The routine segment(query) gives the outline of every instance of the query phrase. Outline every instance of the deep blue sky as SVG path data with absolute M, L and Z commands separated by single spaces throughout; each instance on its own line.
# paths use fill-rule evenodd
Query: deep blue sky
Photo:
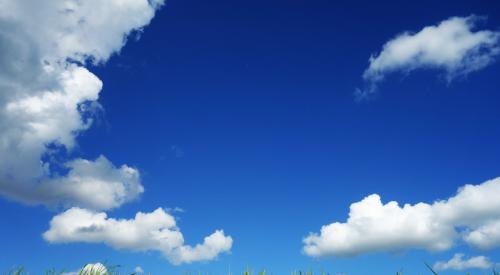
M 117 251 L 103 245 L 85 244 L 49 245 L 40 237 L 54 213 L 43 207 L 32 208 L 0 199 L 0 212 L 2 216 L 0 270 L 6 270 L 14 264 L 26 265 L 29 270 L 42 270 L 54 266 L 72 270 L 87 262 L 107 260 L 128 270 L 138 265 L 155 274 L 181 274 L 185 270 L 216 272 L 241 271 L 247 266 L 256 269 L 264 268 L 277 274 L 286 274 L 295 269 L 309 269 L 352 274 L 387 274 L 402 269 L 409 274 L 424 273 L 423 261 L 447 260 L 457 251 L 474 255 L 484 253 L 462 246 L 447 252 L 431 253 L 415 250 L 395 255 L 382 253 L 346 259 L 339 258 L 311 259 L 301 253 L 302 237 L 328 223 L 345 220 L 351 203 L 373 193 L 379 193 L 384 201 L 395 200 L 403 203 L 430 202 L 453 195 L 458 187 L 468 183 L 477 184 L 500 175 L 500 62 L 448 84 L 439 70 L 420 70 L 408 75 L 394 74 L 381 84 L 376 99 L 358 103 L 353 98 L 354 89 L 363 85 L 362 76 L 371 54 L 378 52 L 386 41 L 406 30 L 416 31 L 452 16 L 484 15 L 489 17 L 482 27 L 498 30 L 500 26 L 500 1 L 290 1 L 170 0 L 136 41 L 132 40 L 105 65 L 90 68 L 105 83 L 100 101 L 105 110 L 99 122 L 81 136 L 75 155 L 93 159 L 103 153 L 117 164 L 128 163 L 140 169 L 146 191 L 139 201 L 110 212 L 113 217 L 131 217 L 138 211 L 150 211 L 160 207 L 180 207 L 186 211 L 178 214 L 180 226 L 188 243 L 196 243 L 215 229 L 222 228 L 235 240 L 231 255 L 222 255 L 215 262 L 174 267 L 156 253 Z M 493 261 L 500 262 L 500 252 L 494 251 L 487 254 Z

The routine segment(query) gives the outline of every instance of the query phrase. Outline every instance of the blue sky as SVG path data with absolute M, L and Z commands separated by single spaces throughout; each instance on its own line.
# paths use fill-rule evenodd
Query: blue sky
M 55 142 L 53 152 L 45 150 L 41 158 L 53 168 L 35 183 L 49 188 L 58 184 L 73 188 L 63 164 L 78 159 L 94 161 L 102 154 L 117 168 L 124 164 L 140 174 L 140 183 L 131 180 L 131 185 L 145 188 L 109 207 L 68 195 L 48 201 L 11 191 L 10 180 L 19 187 L 27 184 L 13 176 L 0 176 L 2 226 L 0 230 L 1 255 L 0 271 L 21 264 L 33 272 L 53 267 L 75 270 L 85 263 L 103 261 L 122 265 L 125 272 L 139 266 L 153 274 L 181 274 L 185 271 L 219 273 L 240 272 L 247 267 L 285 274 L 297 269 L 354 274 L 387 274 L 402 270 L 408 275 L 427 272 L 423 262 L 449 261 L 457 252 L 467 257 L 486 256 L 493 265 L 500 262 L 499 248 L 479 249 L 457 237 L 448 249 L 433 252 L 417 245 L 366 251 L 354 256 L 332 255 L 316 258 L 303 253 L 303 239 L 323 226 L 336 222 L 345 223 L 349 213 L 349 206 L 376 192 L 384 202 L 396 201 L 400 204 L 432 203 L 455 196 L 458 188 L 468 184 L 478 185 L 500 176 L 500 84 L 498 55 L 491 54 L 487 65 L 476 67 L 470 62 L 459 68 L 425 61 L 412 61 L 390 70 L 376 72 L 384 75 L 383 80 L 363 79 L 371 55 L 378 56 L 386 43 L 406 31 L 413 35 L 427 26 L 434 26 L 452 17 L 482 16 L 473 30 L 500 31 L 500 4 L 496 1 L 386 1 L 374 3 L 370 1 L 226 1 L 172 0 L 159 7 L 154 0 L 145 10 L 153 13 L 123 29 L 105 24 L 103 34 L 143 29 L 140 33 L 134 32 L 125 44 L 99 43 L 69 53 L 65 47 L 39 46 L 44 58 L 85 67 L 103 83 L 97 99 L 84 98 L 94 122 L 89 128 L 80 125 L 68 130 L 75 142 L 73 147 L 63 141 L 63 134 L 43 139 L 44 144 Z M 175 265 L 159 251 L 150 247 L 138 252 L 128 247 L 117 248 L 104 240 L 91 243 L 67 236 L 49 240 L 41 235 L 50 229 L 50 221 L 73 206 L 120 219 L 131 219 L 139 212 L 151 212 L 160 207 L 175 218 L 187 245 L 195 246 L 219 228 L 232 238 L 232 246 L 207 259 Z M 0 102 L 4 119 L 0 119 L 0 135 L 8 144 L 8 131 L 22 124 L 8 116 L 10 97 L 2 95 Z M 11 18 L 1 11 L 2 68 L 9 66 L 7 55 L 15 44 L 8 44 Z M 20 72 L 1 68 L 0 91 L 6 95 Z M 7 150 L 1 147 L 0 173 L 12 168 Z M 363 100 L 356 99 L 355 90 L 368 88 L 374 82 L 377 89 Z M 500 47 L 499 38 L 476 54 L 484 58 L 486 50 Z M 474 220 L 473 225 L 455 223 L 457 228 L 477 229 L 480 223 Z M 445 270 L 442 274 L 463 274 L 467 271 Z M 42 45 L 40 37 L 32 36 L 35 47 Z M 489 270 L 471 269 L 472 274 L 486 274 Z M 22 156 L 26 151 L 19 149 L 12 154 Z M 104 36 L 83 34 L 97 40 Z M 494 207 L 484 196 L 486 207 Z M 11 9 L 16 4 L 0 4 Z M 23 3 L 14 12 L 23 11 Z M 98 108 L 88 102 L 100 102 Z M 69 71 L 67 66 L 56 70 Z

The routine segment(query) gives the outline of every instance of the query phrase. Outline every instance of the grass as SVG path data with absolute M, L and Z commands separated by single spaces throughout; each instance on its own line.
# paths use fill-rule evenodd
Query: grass
M 108 269 L 106 270 L 108 271 L 103 271 L 103 269 L 99 267 L 95 268 L 95 267 L 88 268 L 87 269 L 85 265 L 78 273 L 75 274 L 80 275 L 119 275 L 118 271 L 116 270 L 120 267 L 118 266 L 107 266 L 104 270 Z M 1 274 L 4 275 L 30 275 L 31 273 L 25 271 L 24 267 L 18 267 L 6 273 Z M 57 270 L 53 268 L 44 273 L 44 275 L 56 275 L 67 274 L 67 271 L 63 270 L 59 271 L 55 271 Z M 132 273 L 129 275 L 137 275 L 136 273 Z
M 435 275 L 437 275 L 439 274 L 435 271 L 433 269 L 429 264 L 425 263 L 424 263 L 427 268 Z
M 118 271 L 119 266 L 107 266 L 106 269 L 108 270 L 103 272 L 101 268 L 94 268 L 88 269 L 84 271 L 85 267 L 83 267 L 81 271 L 76 274 L 79 275 L 121 275 Z M 30 273 L 26 272 L 23 267 L 19 267 L 12 270 L 6 273 L 1 274 L 3 275 L 29 275 Z M 307 272 L 299 271 L 294 271 L 289 275 L 334 275 L 326 272 L 322 272 L 314 274 L 312 271 L 305 271 Z M 265 269 L 256 273 L 255 273 L 247 269 L 243 273 L 242 275 L 268 275 Z M 63 270 L 58 272 L 54 269 L 50 269 L 43 274 L 48 275 L 60 275 L 66 273 Z M 430 272 L 435 275 L 439 275 L 428 263 L 424 263 Z M 493 275 L 500 275 L 500 273 L 494 269 L 492 271 Z M 400 271 L 395 273 L 397 275 L 403 275 L 403 272 Z M 129 275 L 139 275 L 136 273 L 132 273 Z M 471 275 L 468 272 L 467 275 Z

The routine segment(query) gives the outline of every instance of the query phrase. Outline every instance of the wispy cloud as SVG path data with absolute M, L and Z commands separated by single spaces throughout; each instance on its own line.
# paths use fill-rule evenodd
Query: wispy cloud
M 500 53 L 500 32 L 487 30 L 481 30 L 475 31 L 479 22 L 485 18 L 472 15 L 467 17 L 453 17 L 443 21 L 435 26 L 428 26 L 416 33 L 405 32 L 388 41 L 379 53 L 370 57 L 369 66 L 362 75 L 366 86 L 362 89 L 357 89 L 355 93 L 356 98 L 360 100 L 368 98 L 376 92 L 379 83 L 384 79 L 387 74 L 398 71 L 409 72 L 416 69 L 427 68 L 436 69 L 444 72 L 448 81 L 450 81 L 457 76 L 464 75 L 481 69 L 493 62 Z
M 142 189 L 138 170 L 127 166 L 115 167 L 103 156 L 94 161 L 88 160 L 68 160 L 64 167 L 67 173 L 62 173 L 48 157 L 58 151 L 71 150 L 76 146 L 76 139 L 81 132 L 87 130 L 93 123 L 93 107 L 97 104 L 102 86 L 101 80 L 84 67 L 87 63 L 101 64 L 106 62 L 112 54 L 119 52 L 131 32 L 140 32 L 151 20 L 163 1 L 133 0 L 119 1 L 69 1 L 59 0 L 46 3 L 21 0 L 0 1 L 0 45 L 1 49 L 0 83 L 0 193 L 15 200 L 33 204 L 58 204 L 106 209 L 113 208 L 139 195 Z M 109 205 L 89 203 L 101 192 L 114 195 Z M 96 179 L 83 184 L 76 176 L 92 178 Z M 129 175 L 134 175 L 133 183 L 124 179 Z M 54 180 L 63 183 L 60 190 Z M 110 22 L 102 18 L 114 18 Z M 53 150 L 47 150 L 50 144 Z
M 435 263 L 432 268 L 437 271 L 452 270 L 456 270 L 461 271 L 461 270 L 477 268 L 478 269 L 490 269 L 493 265 L 487 257 L 483 256 L 478 256 L 472 257 L 468 259 L 464 259 L 464 254 L 456 253 L 453 258 L 445 262 L 440 261 Z
M 379 195 L 375 194 L 369 196 L 358 202 L 351 204 L 350 208 L 349 217 L 346 222 L 336 222 L 323 226 L 319 234 L 312 233 L 304 239 L 304 251 L 307 255 L 315 257 L 326 256 L 352 256 L 369 252 L 396 251 L 408 249 L 424 249 L 432 251 L 442 251 L 450 249 L 456 240 L 462 236 L 463 240 L 473 246 L 480 248 L 492 248 L 500 245 L 500 231 L 491 229 L 487 230 L 490 225 L 497 225 L 500 221 L 500 201 L 496 198 L 500 197 L 500 177 L 477 185 L 466 185 L 460 188 L 455 196 L 445 200 L 428 203 L 407 204 L 400 206 L 396 200 L 383 204 Z

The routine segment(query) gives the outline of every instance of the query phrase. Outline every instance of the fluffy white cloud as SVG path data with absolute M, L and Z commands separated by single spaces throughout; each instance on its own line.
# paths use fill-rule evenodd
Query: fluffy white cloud
M 0 194 L 19 201 L 34 204 L 77 206 L 104 209 L 116 207 L 138 196 L 142 191 L 138 171 L 127 166 L 116 168 L 103 157 L 95 161 L 75 160 L 63 164 L 66 175 L 56 168 L 59 164 L 51 162 L 51 156 L 62 149 L 71 150 L 75 147 L 78 134 L 90 127 L 103 82 L 83 66 L 90 61 L 95 64 L 106 62 L 113 53 L 119 52 L 131 32 L 138 32 L 151 21 L 157 9 L 163 4 L 163 0 L 112 0 L 108 1 L 92 0 L 58 0 L 46 2 L 23 0 L 0 0 Z
M 170 258 L 172 262 L 176 264 L 185 263 L 191 263 L 197 261 L 207 261 L 215 258 L 222 252 L 229 252 L 232 246 L 232 239 L 230 236 L 226 236 L 222 230 L 218 230 L 213 233 L 205 238 L 202 244 L 197 244 L 195 247 L 183 245 L 174 250 L 175 253 L 165 254 Z
M 388 74 L 395 71 L 401 71 L 408 72 L 420 68 L 433 68 L 443 70 L 449 82 L 458 75 L 464 75 L 483 68 L 495 60 L 500 53 L 500 32 L 487 30 L 475 31 L 476 25 L 482 18 L 475 16 L 467 17 L 453 17 L 443 21 L 435 26 L 429 26 L 416 33 L 404 32 L 386 43 L 380 53 L 369 58 L 369 66 L 362 75 L 367 84 L 367 88 L 363 90 L 357 90 L 356 95 L 360 98 L 366 97 L 375 92 L 377 84 Z
M 203 243 L 193 247 L 184 244 L 184 238 L 176 223 L 175 218 L 160 208 L 150 213 L 137 213 L 134 219 L 118 219 L 108 218 L 104 212 L 96 212 L 79 208 L 72 208 L 52 218 L 50 228 L 42 235 L 46 240 L 52 243 L 86 242 L 91 243 L 104 243 L 116 249 L 124 249 L 136 251 L 160 251 L 172 264 L 190 263 L 196 261 L 204 261 L 214 259 L 221 253 L 230 251 L 233 242 L 231 236 L 225 236 L 224 231 L 218 230 L 205 238 Z
M 431 204 L 425 203 L 399 205 L 397 202 L 393 201 L 383 204 L 379 195 L 375 194 L 369 196 L 358 202 L 352 204 L 350 208 L 349 217 L 346 222 L 336 222 L 322 227 L 320 233 L 312 233 L 304 239 L 304 251 L 307 255 L 315 257 L 332 255 L 337 256 L 351 256 L 364 253 L 383 251 L 396 251 L 411 248 L 417 248 L 435 251 L 448 250 L 461 235 L 467 243 L 480 248 L 490 248 L 500 245 L 500 225 L 500 201 L 496 198 L 500 197 L 500 177 L 478 185 L 467 185 L 459 189 L 456 195 L 446 200 L 435 202 Z
M 77 205 L 83 207 L 93 209 L 109 209 L 117 207 L 124 203 L 134 200 L 144 190 L 140 182 L 140 176 L 136 169 L 123 165 L 117 169 L 109 160 L 101 156 L 94 161 L 79 159 L 69 162 L 65 165 L 70 169 L 68 175 L 61 177 L 54 177 L 38 185 L 35 199 L 41 199 L 45 203 L 51 204 L 62 203 L 64 206 L 69 207 Z
M 500 220 L 495 220 L 487 223 L 465 234 L 464 240 L 468 243 L 476 247 L 484 250 L 489 249 L 500 246 Z
M 19 184 L 10 184 L 0 183 L 0 193 L 16 200 L 30 204 L 44 204 L 50 206 L 61 206 L 66 207 L 79 206 L 94 209 L 108 209 L 115 208 L 126 202 L 132 201 L 144 191 L 143 187 L 140 182 L 140 176 L 137 170 L 126 165 L 117 168 L 108 160 L 103 155 L 93 161 L 78 159 L 67 162 L 65 165 L 69 172 L 64 176 L 54 176 L 40 181 L 35 184 L 28 184 L 24 182 L 15 182 Z
M 305 246 L 304 250 L 307 255 L 314 256 L 334 255 L 349 256 L 371 251 L 400 250 L 409 247 L 423 248 L 431 250 L 442 250 L 447 249 L 452 245 L 455 234 L 453 227 L 436 222 L 436 217 L 431 205 L 421 203 L 414 205 L 405 204 L 402 208 L 394 200 L 384 205 L 378 195 L 374 194 L 367 197 L 361 201 L 351 205 L 348 222 L 344 223 L 336 222 L 322 227 L 320 234 L 312 234 L 304 239 Z
M 434 271 L 441 271 L 450 269 L 455 270 L 462 270 L 474 268 L 481 269 L 488 269 L 492 267 L 492 264 L 488 258 L 484 256 L 480 256 L 472 257 L 468 259 L 463 259 L 464 255 L 458 253 L 453 256 L 453 258 L 446 262 L 436 262 L 433 266 Z

